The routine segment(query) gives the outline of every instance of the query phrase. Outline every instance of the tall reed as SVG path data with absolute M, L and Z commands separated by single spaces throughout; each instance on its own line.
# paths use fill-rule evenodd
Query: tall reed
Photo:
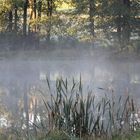
M 52 94 L 50 84 L 51 83 L 47 80 L 49 91 L 50 98 L 47 101 L 44 97 L 43 100 L 44 104 L 47 110 L 48 119 L 49 125 L 47 130 L 52 131 L 56 129 L 62 131 L 64 131 L 71 136 L 79 137 L 80 138 L 84 137 L 88 135 L 88 136 L 101 137 L 99 136 L 111 137 L 125 132 L 127 133 L 133 131 L 136 126 L 137 126 L 135 122 L 136 119 L 134 118 L 136 111 L 133 99 L 130 98 L 130 96 L 125 97 L 121 97 L 123 96 L 116 98 L 112 93 L 112 98 L 111 98 L 106 95 L 98 99 L 91 90 L 86 93 L 83 91 L 83 87 L 81 77 L 80 78 L 79 82 L 75 82 L 74 78 L 70 84 L 66 78 L 65 80 L 61 78 L 56 80 L 55 93 Z

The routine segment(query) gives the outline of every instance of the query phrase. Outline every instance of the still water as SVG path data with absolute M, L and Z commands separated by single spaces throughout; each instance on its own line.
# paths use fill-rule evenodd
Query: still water
M 39 55 L 39 57 L 34 57 L 26 56 L 18 58 L 19 54 L 18 53 L 18 57 L 13 57 L 0 60 L 0 91 L 1 99 L 6 105 L 11 107 L 11 109 L 13 105 L 13 110 L 15 109 L 14 105 L 19 98 L 23 96 L 23 92 L 25 87 L 41 87 L 47 86 L 46 81 L 46 75 L 52 84 L 58 78 L 63 77 L 64 79 L 67 78 L 71 81 L 73 77 L 78 82 L 81 74 L 83 84 L 85 89 L 92 89 L 94 93 L 98 96 L 100 96 L 105 93 L 110 95 L 112 90 L 114 95 L 123 95 L 127 94 L 132 95 L 135 99 L 139 100 L 140 96 L 140 63 L 137 61 L 129 61 L 129 59 L 113 59 L 106 54 L 105 55 L 101 54 L 97 56 L 92 53 L 83 53 L 83 52 L 78 55 L 67 55 L 70 53 L 58 55 L 51 53 L 46 57 Z

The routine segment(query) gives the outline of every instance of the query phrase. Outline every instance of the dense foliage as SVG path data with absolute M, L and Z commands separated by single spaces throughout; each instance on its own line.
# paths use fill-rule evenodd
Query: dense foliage
M 25 1 L 17 0 L 0 0 L 0 26 L 1 38 L 5 39 L 4 41 L 15 40 L 19 40 L 25 42 L 29 42 L 32 40 L 38 42 L 41 40 L 45 40 L 49 44 L 50 41 L 63 42 L 67 41 L 72 42 L 83 41 L 89 42 L 93 42 L 97 39 L 103 38 L 120 45 L 121 49 L 125 48 L 129 48 L 129 46 L 133 46 L 134 42 L 136 44 L 140 43 L 139 42 L 140 26 L 140 14 L 139 16 L 140 8 L 140 4 L 138 0 L 76 0 L 23 0 Z M 11 38 L 11 34 L 16 36 Z M 3 33 L 7 36 L 4 38 Z M 26 41 L 22 39 L 26 37 Z

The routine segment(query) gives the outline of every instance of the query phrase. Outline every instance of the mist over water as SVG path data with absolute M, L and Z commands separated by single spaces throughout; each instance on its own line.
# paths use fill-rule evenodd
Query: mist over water
M 66 50 L 62 52 L 61 50 L 54 50 L 47 53 L 41 52 L 43 51 L 38 52 L 34 52 L 26 53 L 28 52 L 18 53 L 18 52 L 11 56 L 0 60 L 0 84 L 2 96 L 6 96 L 6 100 L 11 100 L 7 103 L 13 103 L 14 98 L 22 97 L 24 90 L 25 86 L 29 88 L 30 87 L 38 87 L 47 86 L 46 81 L 46 77 L 53 83 L 56 79 L 61 77 L 65 79 L 66 77 L 71 81 L 73 77 L 77 81 L 79 81 L 81 75 L 83 85 L 85 89 L 92 89 L 94 93 L 98 96 L 104 95 L 104 93 L 109 94 L 113 91 L 114 95 L 122 95 L 129 94 L 138 99 L 140 97 L 139 93 L 140 89 L 139 85 L 140 83 L 140 72 L 139 74 L 140 63 L 136 60 L 131 61 L 127 58 L 120 59 L 113 57 L 111 53 L 102 52 L 98 52 L 93 50 L 86 51 L 81 49 L 76 51 Z
M 31 126 L 35 121 L 34 117 L 37 116 L 36 121 L 40 119 L 41 115 L 45 115 L 40 112 L 45 110 L 44 105 L 42 98 L 49 102 L 51 97 L 48 89 L 47 78 L 49 80 L 51 88 L 51 93 L 56 94 L 56 80 L 59 78 L 68 79 L 68 87 L 72 85 L 73 79 L 77 82 L 79 82 L 81 77 L 82 84 L 83 88 L 83 95 L 87 96 L 90 91 L 92 91 L 93 96 L 95 95 L 97 103 L 101 99 L 106 95 L 111 99 L 115 99 L 117 104 L 120 96 L 125 100 L 129 95 L 136 101 L 135 103 L 138 107 L 140 106 L 139 102 L 140 96 L 139 92 L 140 90 L 140 73 L 139 71 L 140 67 L 139 58 L 131 57 L 126 55 L 120 56 L 108 50 L 98 50 L 91 48 L 82 49 L 68 48 L 66 49 L 39 50 L 18 51 L 2 52 L 1 51 L 0 58 L 0 107 L 4 108 L 6 113 L 10 116 L 7 117 L 2 111 L 0 121 L 0 127 L 2 128 L 15 127 L 11 125 L 14 124 L 21 128 L 19 121 L 16 122 L 16 117 L 19 117 L 20 122 L 22 122 L 22 116 L 25 121 L 28 113 L 29 119 L 29 125 L 31 122 Z M 77 94 L 73 97 L 76 98 Z M 24 130 L 23 124 L 22 129 Z M 15 118 L 13 119 L 9 119 L 10 118 Z M 122 104 L 119 105 L 122 106 Z

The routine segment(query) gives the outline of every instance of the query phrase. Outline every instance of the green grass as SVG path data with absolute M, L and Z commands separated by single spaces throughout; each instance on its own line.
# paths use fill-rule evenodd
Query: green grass
M 52 133 L 45 137 L 40 138 L 42 137 L 34 138 L 29 138 L 29 140 L 140 140 L 140 133 L 139 131 L 135 132 L 132 133 L 134 134 L 124 135 L 118 136 L 120 135 L 118 135 L 111 138 L 99 137 L 92 137 L 88 136 L 80 139 L 81 138 L 70 137 L 66 134 L 63 132 L 56 131 L 54 132 L 50 132 Z M 14 136 L 0 136 L 0 140 L 26 140 L 26 138 L 17 138 Z
M 77 138 L 68 136 L 65 132 L 59 131 L 53 131 L 55 132 L 51 132 L 48 136 L 45 137 L 47 138 L 38 139 L 41 140 L 140 140 L 140 131 L 138 131 L 125 135 L 126 134 L 121 135 L 117 135 L 110 138 L 108 137 L 98 137 L 90 136 L 86 136 L 82 138 Z

